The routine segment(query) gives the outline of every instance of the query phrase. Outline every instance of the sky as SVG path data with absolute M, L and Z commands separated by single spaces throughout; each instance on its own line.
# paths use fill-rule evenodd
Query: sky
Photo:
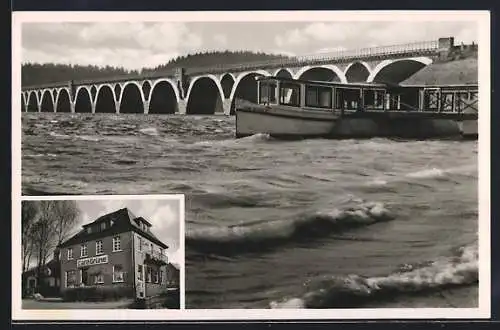
M 461 21 L 365 21 L 359 22 L 337 21 L 293 22 L 108 22 L 35 22 L 23 23 L 21 36 L 22 50 L 22 62 L 41 63 L 57 63 L 123 67 L 127 69 L 140 69 L 144 67 L 154 67 L 178 56 L 206 50 L 247 50 L 290 55 L 306 55 L 348 49 L 389 45 L 420 41 L 436 40 L 440 37 L 455 37 L 455 44 L 477 42 L 478 38 L 478 27 L 475 22 Z
M 180 208 L 179 201 L 171 199 L 151 199 L 125 200 L 113 199 L 111 200 L 77 200 L 76 202 L 81 212 L 79 218 L 78 224 L 75 228 L 73 233 L 79 232 L 82 225 L 92 222 L 101 216 L 115 211 L 121 208 L 127 207 L 135 216 L 144 218 L 152 224 L 151 231 L 163 242 L 169 247 L 166 252 L 170 262 L 180 265 L 184 264 L 180 249 Z

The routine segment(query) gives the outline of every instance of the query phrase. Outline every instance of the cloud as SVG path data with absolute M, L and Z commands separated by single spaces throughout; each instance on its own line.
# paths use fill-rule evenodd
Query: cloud
M 290 30 L 274 37 L 278 46 L 285 49 L 303 47 L 322 48 L 347 49 L 371 47 L 378 45 L 388 45 L 421 41 L 436 40 L 441 37 L 454 36 L 457 42 L 469 43 L 478 39 L 478 27 L 472 22 L 442 22 L 402 21 L 392 21 L 390 22 L 317 22 L 306 24 L 302 27 Z
M 155 66 L 166 62 L 182 53 L 190 52 L 201 48 L 204 44 L 201 36 L 189 30 L 185 23 L 169 22 L 127 22 L 105 23 L 25 23 L 22 28 L 23 62 L 48 62 L 74 64 L 106 65 L 111 63 L 115 66 L 121 66 L 131 69 L 136 69 Z
M 223 34 L 215 34 L 213 38 L 216 45 L 220 47 L 225 47 L 228 43 L 227 36 Z

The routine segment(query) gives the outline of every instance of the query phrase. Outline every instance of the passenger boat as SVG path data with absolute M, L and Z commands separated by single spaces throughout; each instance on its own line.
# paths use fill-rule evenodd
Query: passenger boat
M 478 85 L 408 86 L 373 83 L 347 83 L 311 81 L 277 77 L 258 77 L 257 82 L 257 102 L 239 100 L 235 103 L 236 123 L 236 137 L 242 137 L 260 133 L 266 133 L 279 138 L 306 138 L 310 137 L 339 138 L 398 137 L 405 138 L 461 137 L 478 138 Z

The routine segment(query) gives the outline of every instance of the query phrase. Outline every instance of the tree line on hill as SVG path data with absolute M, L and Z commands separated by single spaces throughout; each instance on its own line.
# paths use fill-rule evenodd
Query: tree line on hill
M 200 52 L 176 57 L 165 64 L 159 65 L 153 68 L 144 68 L 141 70 L 128 70 L 124 68 L 112 66 L 81 65 L 46 63 L 26 63 L 22 64 L 22 86 L 27 86 L 74 80 L 80 80 L 106 78 L 121 76 L 133 76 L 145 73 L 152 73 L 169 71 L 179 67 L 188 69 L 190 68 L 207 67 L 221 65 L 227 65 L 289 58 L 288 56 L 276 54 L 269 54 L 261 52 L 241 51 L 229 51 L 212 51 Z

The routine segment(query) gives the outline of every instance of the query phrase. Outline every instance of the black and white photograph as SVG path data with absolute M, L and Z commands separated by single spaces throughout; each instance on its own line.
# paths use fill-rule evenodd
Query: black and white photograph
M 21 196 L 182 194 L 185 199 L 185 252 L 185 308 L 177 316 L 182 319 L 297 318 L 489 317 L 489 120 L 490 38 L 489 13 L 480 11 L 326 12 L 262 12 L 121 13 L 35 14 L 18 15 L 14 40 L 20 70 L 13 77 L 13 126 L 18 125 L 18 191 Z M 53 288 L 64 298 L 66 285 L 78 288 L 114 280 L 113 259 L 82 274 L 82 266 L 59 263 L 61 278 L 41 278 L 41 274 L 52 273 L 52 260 L 64 260 L 72 247 L 75 261 L 81 256 L 84 230 L 108 212 L 123 212 L 120 207 L 96 207 L 87 201 L 88 213 L 72 227 L 77 236 L 56 237 L 50 242 L 56 249 L 43 257 L 36 249 L 28 263 L 23 262 L 23 304 L 39 308 Z M 173 244 L 162 240 L 167 227 L 144 210 L 128 210 L 151 226 L 160 248 Z M 140 275 L 167 281 L 168 275 L 149 274 L 145 267 Z M 105 260 L 89 254 L 96 248 L 94 240 L 88 248 L 89 262 Z M 123 267 L 122 278 L 137 279 Z M 134 300 L 141 293 L 136 281 Z
M 185 265 L 181 248 L 181 195 L 166 196 L 160 199 L 122 199 L 118 196 L 108 199 L 41 199 L 23 200 L 21 208 L 22 252 L 22 309 L 30 310 L 59 309 L 180 309 L 181 268 Z

